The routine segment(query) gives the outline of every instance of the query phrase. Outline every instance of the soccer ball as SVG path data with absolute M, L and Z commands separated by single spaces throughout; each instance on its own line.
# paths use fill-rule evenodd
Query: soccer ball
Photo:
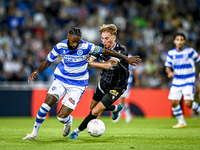
M 99 119 L 94 119 L 90 121 L 87 125 L 87 130 L 90 135 L 94 137 L 98 137 L 102 135 L 105 131 L 105 125 L 103 121 Z

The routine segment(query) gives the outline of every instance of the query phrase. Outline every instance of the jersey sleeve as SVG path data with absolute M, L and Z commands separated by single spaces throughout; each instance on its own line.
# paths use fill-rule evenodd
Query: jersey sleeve
M 57 43 L 56 47 L 55 45 L 51 52 L 47 55 L 46 59 L 49 63 L 53 63 L 55 61 L 59 54 L 59 50 L 57 45 L 58 45 Z
M 89 54 L 92 55 L 94 55 L 96 58 L 99 54 L 100 56 L 100 54 L 102 51 L 102 47 L 89 43 L 90 50 Z
M 199 61 L 200 63 L 200 57 L 198 53 L 197 54 L 196 50 L 192 49 L 192 54 L 191 52 L 192 55 L 192 59 L 193 57 L 194 61 L 198 63 Z
M 132 65 L 129 65 L 129 70 L 132 71 L 136 69 L 136 66 Z
M 165 65 L 165 67 L 172 67 L 172 56 L 169 55 L 169 52 L 166 58 Z

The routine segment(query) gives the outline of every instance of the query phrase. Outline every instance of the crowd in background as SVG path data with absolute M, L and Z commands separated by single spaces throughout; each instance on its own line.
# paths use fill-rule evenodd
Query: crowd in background
M 164 69 L 164 64 L 168 50 L 173 49 L 173 35 L 176 31 L 184 33 L 187 39 L 187 46 L 193 47 L 200 54 L 200 0 L 177 0 L 175 1 L 169 0 L 85 0 L 0 0 L 0 82 L 7 81 L 26 81 L 31 73 L 45 60 L 46 56 L 58 42 L 66 39 L 68 33 L 68 29 L 75 26 L 80 28 L 82 32 L 82 39 L 96 44 L 100 43 L 99 25 L 114 23 L 118 28 L 117 42 L 118 41 L 127 47 L 129 53 L 140 56 L 143 62 L 137 67 L 136 71 L 138 74 L 140 82 L 140 87 L 163 88 L 168 88 L 172 82 L 167 77 Z M 35 80 L 48 81 L 52 80 L 53 76 L 53 72 L 57 64 L 61 60 L 57 59 L 50 67 L 39 75 Z M 95 84 L 99 75 L 99 69 L 89 67 L 90 77 L 89 84 Z

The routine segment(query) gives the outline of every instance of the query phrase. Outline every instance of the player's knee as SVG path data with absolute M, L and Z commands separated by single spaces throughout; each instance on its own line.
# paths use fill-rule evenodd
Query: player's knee
M 45 103 L 49 105 L 51 107 L 57 102 L 58 98 L 56 96 L 49 94 L 47 94 L 45 101 Z
M 192 102 L 194 101 L 190 100 L 185 100 L 185 104 L 187 107 L 192 108 Z
M 99 115 L 99 111 L 96 109 L 92 109 L 92 111 L 91 111 L 93 116 L 98 116 Z
M 171 103 L 172 107 L 177 107 L 179 105 L 180 101 L 176 100 L 171 100 Z
M 57 118 L 61 123 L 65 123 L 65 118 L 60 118 L 62 117 L 57 116 Z

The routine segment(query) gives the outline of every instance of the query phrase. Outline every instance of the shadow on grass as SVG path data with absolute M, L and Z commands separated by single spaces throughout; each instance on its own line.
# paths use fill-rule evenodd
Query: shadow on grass
M 77 144 L 77 143 L 82 144 L 98 143 L 113 143 L 116 139 L 121 138 L 122 138 L 122 137 L 110 136 L 112 137 L 98 137 L 82 136 L 82 137 L 80 136 L 79 138 L 75 140 L 66 138 L 62 138 L 61 140 L 61 138 L 53 139 L 47 139 L 43 140 L 42 137 L 39 139 L 32 141 L 33 142 L 39 144 L 39 143 L 44 144 L 57 144 L 61 143 L 60 144 L 64 143 Z M 129 137 L 123 137 L 123 139 L 123 140 L 127 141 L 125 140 L 131 137 Z

